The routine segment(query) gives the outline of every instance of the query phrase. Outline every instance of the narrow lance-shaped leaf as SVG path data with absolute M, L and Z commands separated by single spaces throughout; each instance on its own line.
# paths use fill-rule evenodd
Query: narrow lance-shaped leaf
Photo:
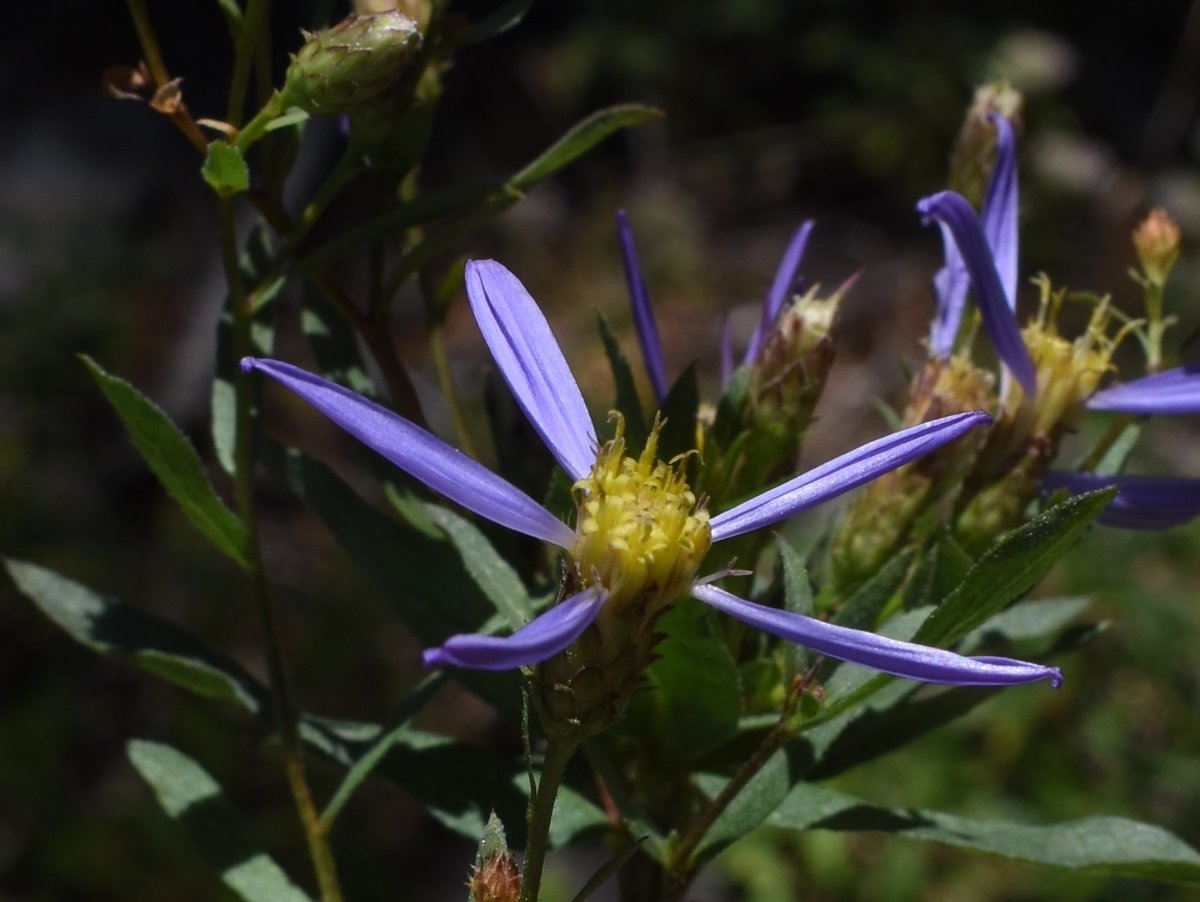
M 575 125 L 537 158 L 510 179 L 509 185 L 517 190 L 525 191 L 569 164 L 592 148 L 605 138 L 622 129 L 642 124 L 662 116 L 661 110 L 638 104 L 621 104 L 597 111 Z
M 202 855 L 230 889 L 247 902 L 309 902 L 309 897 L 295 885 L 270 857 L 251 843 L 239 815 L 212 777 L 192 759 L 170 746 L 142 740 L 134 740 L 128 744 L 127 752 L 131 763 L 150 786 L 167 815 L 182 825 Z
M 1034 586 L 1065 553 L 1111 500 L 1115 490 L 1106 490 L 1072 498 L 1038 516 L 1003 539 L 976 562 L 957 589 L 936 608 L 914 637 L 915 642 L 944 645 L 954 643 Z
M 130 657 L 143 670 L 182 687 L 202 697 L 227 701 L 254 713 L 269 712 L 268 693 L 259 683 L 232 660 L 207 648 L 192 635 L 181 628 L 128 605 L 104 597 L 87 587 L 39 566 L 6 558 L 3 565 L 21 592 L 73 639 L 99 654 Z
M 142 395 L 126 381 L 111 375 L 85 355 L 83 361 L 98 386 L 117 412 L 135 445 L 170 496 L 178 503 L 190 522 L 220 550 L 242 566 L 247 564 L 247 533 L 239 518 L 226 507 L 213 488 L 193 446 L 162 410 Z
M 878 831 L 901 837 L 936 842 L 1027 863 L 1057 867 L 1088 875 L 1167 881 L 1200 888 L 1200 854 L 1176 836 L 1158 827 L 1118 817 L 1090 817 L 1063 823 L 1042 825 L 970 818 L 926 809 L 892 809 L 879 807 L 825 786 L 800 782 L 788 795 L 783 804 L 766 820 L 769 825 L 794 830 Z

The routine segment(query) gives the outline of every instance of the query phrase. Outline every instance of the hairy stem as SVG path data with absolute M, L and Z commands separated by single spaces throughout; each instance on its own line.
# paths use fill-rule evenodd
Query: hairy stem
M 737 770 L 718 794 L 701 813 L 680 841 L 668 852 L 663 865 L 665 873 L 662 895 L 663 902 L 672 902 L 682 899 L 699 863 L 695 859 L 695 853 L 708 831 L 750 781 L 798 732 L 793 717 L 807 682 L 807 678 L 797 677 L 784 703 L 778 723 L 767 734 L 754 752 Z
M 531 800 L 528 817 L 528 836 L 520 902 L 537 902 L 542 876 L 543 867 L 549 839 L 548 835 L 558 789 L 565 770 L 577 746 L 577 742 L 551 739 L 547 747 L 540 780 L 536 792 Z

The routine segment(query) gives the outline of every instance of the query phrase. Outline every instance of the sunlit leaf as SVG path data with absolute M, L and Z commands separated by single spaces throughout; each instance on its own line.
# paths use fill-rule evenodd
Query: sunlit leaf
M 615 408 L 622 413 L 625 423 L 625 436 L 629 453 L 635 457 L 644 447 L 649 431 L 648 425 L 642 409 L 631 367 L 619 344 L 609 321 L 602 313 L 597 313 L 601 339 L 613 374 L 616 391 Z
M 96 383 L 117 412 L 136 447 L 168 493 L 180 506 L 189 521 L 221 551 L 243 566 L 247 563 L 247 534 L 239 518 L 224 505 L 209 481 L 197 453 L 188 440 L 163 411 L 124 380 L 109 374 L 91 359 L 83 355 L 83 361 Z
M 881 808 L 824 786 L 800 783 L 767 821 L 770 825 L 797 830 L 875 831 L 963 848 L 1026 863 L 1052 866 L 1088 875 L 1159 880 L 1200 887 L 1200 854 L 1179 838 L 1158 827 L 1118 817 L 1092 817 L 1057 824 L 1039 825 L 969 818 L 932 810 Z
M 509 187 L 524 192 L 571 163 L 609 136 L 623 129 L 632 127 L 662 117 L 661 110 L 639 104 L 621 104 L 597 111 L 575 125 L 539 156 L 509 180 Z
M 270 857 L 251 843 L 239 815 L 212 777 L 192 759 L 170 746 L 142 740 L 135 740 L 128 743 L 127 754 L 134 767 L 150 786 L 167 815 L 181 824 L 201 854 L 229 888 L 247 902 L 308 902 L 309 897 L 295 885 Z
M 233 661 L 209 649 L 182 628 L 125 604 L 105 597 L 52 571 L 21 561 L 5 558 L 4 565 L 20 591 L 73 639 L 100 654 L 127 658 L 144 670 L 203 697 L 225 701 L 256 713 L 269 712 L 268 694 L 260 684 Z
M 220 196 L 227 197 L 249 189 L 249 169 L 240 151 L 233 145 L 223 140 L 214 140 L 208 144 L 204 163 L 201 170 L 203 178 Z
M 1113 498 L 1116 488 L 1075 496 L 1059 504 L 1010 533 L 977 560 L 956 590 L 939 605 L 915 635 L 914 641 L 925 644 L 947 646 L 957 641 L 1033 587 L 1065 554 Z

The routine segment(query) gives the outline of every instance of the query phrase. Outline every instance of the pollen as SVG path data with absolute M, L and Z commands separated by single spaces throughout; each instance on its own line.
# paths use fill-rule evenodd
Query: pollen
M 572 486 L 578 509 L 576 540 L 572 555 L 580 580 L 586 585 L 600 583 L 609 590 L 608 607 L 615 611 L 634 603 L 644 604 L 651 616 L 687 591 L 712 541 L 708 512 L 687 484 L 685 472 L 688 455 L 681 455 L 666 463 L 657 458 L 658 439 L 662 424 L 657 419 L 643 451 L 637 458 L 626 455 L 623 419 L 616 413 L 616 436 L 601 448 L 592 472 Z

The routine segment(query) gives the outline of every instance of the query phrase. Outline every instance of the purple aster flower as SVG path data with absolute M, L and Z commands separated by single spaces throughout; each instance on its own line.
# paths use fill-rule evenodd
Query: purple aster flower
M 472 261 L 466 269 L 467 296 L 490 350 L 517 400 L 563 469 L 576 481 L 580 519 L 573 530 L 512 484 L 412 423 L 347 389 L 283 362 L 246 357 L 241 366 L 272 377 L 378 453 L 456 503 L 492 521 L 565 549 L 585 586 L 509 636 L 456 635 L 424 654 L 426 666 L 457 666 L 496 670 L 536 664 L 551 658 L 578 640 L 609 603 L 649 585 L 670 585 L 668 603 L 684 593 L 766 632 L 803 644 L 829 656 L 915 680 L 958 685 L 1003 685 L 1048 680 L 1058 686 L 1062 674 L 1055 668 L 1004 658 L 967 658 L 953 652 L 890 639 L 744 601 L 695 576 L 695 570 L 710 544 L 774 523 L 845 492 L 949 442 L 989 418 L 981 412 L 960 413 L 882 437 L 711 518 L 687 488 L 680 470 L 654 460 L 654 435 L 640 461 L 624 457 L 621 436 L 600 448 L 583 398 L 541 311 L 515 276 L 495 261 Z M 623 511 L 624 501 L 641 502 L 663 494 L 662 506 Z M 615 504 L 606 508 L 597 490 L 616 486 Z M 643 494 L 620 494 L 631 485 Z
M 938 306 L 930 339 L 931 352 L 941 359 L 949 356 L 957 337 L 968 287 L 973 285 L 985 329 L 1003 363 L 1031 397 L 1036 391 L 1035 369 L 1014 317 L 1018 259 L 1017 224 L 1018 189 L 1014 138 L 1010 122 L 995 113 L 990 118 L 997 128 L 997 159 L 987 188 L 981 218 L 960 194 L 948 190 L 919 201 L 918 209 L 927 222 L 932 220 L 940 226 L 945 252 L 945 265 L 934 277 Z
M 667 395 L 668 387 L 662 348 L 651 303 L 635 250 L 631 227 L 624 209 L 616 213 L 619 240 L 635 324 L 644 361 L 657 404 L 661 405 Z M 799 271 L 815 222 L 807 219 L 793 234 L 764 302 L 761 316 L 742 359 L 742 366 L 758 361 L 789 296 L 797 287 Z M 722 384 L 727 387 L 733 371 L 731 338 L 727 318 L 723 324 L 721 340 L 721 360 Z

